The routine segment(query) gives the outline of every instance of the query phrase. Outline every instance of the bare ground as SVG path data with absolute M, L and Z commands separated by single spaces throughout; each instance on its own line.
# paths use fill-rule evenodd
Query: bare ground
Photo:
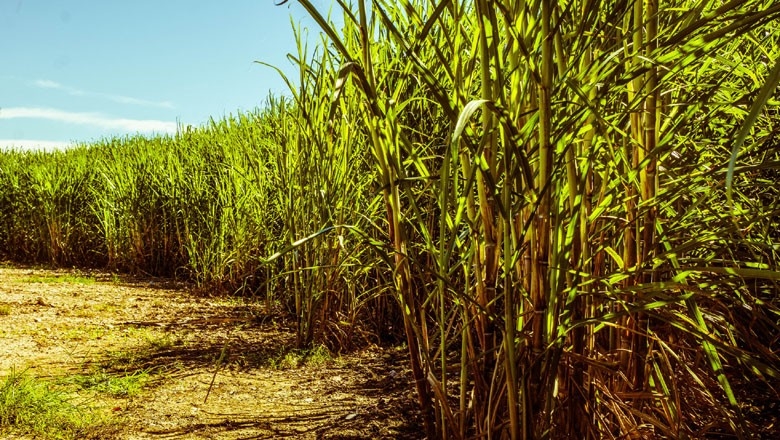
M 96 436 L 100 438 L 131 439 L 222 439 L 277 438 L 336 439 L 423 438 L 402 349 L 370 347 L 359 352 L 308 359 L 292 348 L 294 337 L 290 323 L 266 311 L 261 304 L 245 302 L 239 299 L 208 298 L 160 280 L 133 280 L 106 273 L 81 273 L 1 265 L 0 270 L 0 364 L 0 381 L 13 370 L 46 380 L 61 380 L 73 375 L 90 375 L 98 371 L 119 377 L 142 373 L 150 377 L 139 393 L 126 398 L 89 389 L 78 391 L 80 398 L 109 419 L 109 428 Z M 0 434 L 0 438 L 18 438 L 19 433 Z

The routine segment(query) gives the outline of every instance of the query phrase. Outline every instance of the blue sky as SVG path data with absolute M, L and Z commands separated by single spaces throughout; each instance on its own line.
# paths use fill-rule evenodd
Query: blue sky
M 273 0 L 232 0 L 223 2 L 200 0 L 0 0 L 0 147 L 52 148 L 114 136 L 139 133 L 174 133 L 178 125 L 200 125 L 214 118 L 262 106 L 269 92 L 286 93 L 286 86 L 274 70 L 256 63 L 262 61 L 275 65 L 291 74 L 295 71 L 286 55 L 297 51 L 290 19 L 308 29 L 312 45 L 319 30 L 300 5 L 293 0 L 282 6 L 275 6 Z M 325 14 L 331 0 L 314 0 Z

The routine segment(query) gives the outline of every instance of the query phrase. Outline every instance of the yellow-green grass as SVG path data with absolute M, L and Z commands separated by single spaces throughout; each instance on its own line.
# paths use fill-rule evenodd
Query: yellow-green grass
M 111 423 L 102 411 L 89 405 L 86 399 L 82 399 L 65 388 L 54 383 L 38 379 L 23 373 L 12 371 L 0 381 L 0 434 L 31 435 L 35 438 L 52 439 L 65 439 L 98 438 L 103 434 L 110 434 L 113 430 Z
M 118 398 L 128 398 L 137 396 L 151 379 L 150 374 L 146 371 L 141 370 L 123 374 L 110 373 L 102 369 L 97 369 L 87 374 L 76 374 L 67 376 L 59 379 L 58 383 L 64 385 L 74 385 L 81 389 L 107 395 Z

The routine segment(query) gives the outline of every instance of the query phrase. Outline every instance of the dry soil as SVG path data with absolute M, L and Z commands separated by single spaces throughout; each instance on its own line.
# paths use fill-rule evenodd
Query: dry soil
M 206 296 L 164 280 L 127 278 L 103 272 L 83 272 L 0 265 L 0 381 L 13 370 L 54 383 L 75 375 L 105 374 L 117 377 L 144 373 L 149 379 L 138 394 L 131 396 L 113 395 L 87 388 L 78 391 L 79 397 L 94 410 L 106 414 L 112 427 L 98 436 L 119 439 L 241 439 L 258 438 L 345 439 L 422 438 L 403 349 L 370 347 L 349 354 L 308 357 L 293 349 L 294 335 L 291 322 L 265 310 L 262 304 L 231 298 Z M 19 438 L 19 433 L 5 433 L 0 438 Z

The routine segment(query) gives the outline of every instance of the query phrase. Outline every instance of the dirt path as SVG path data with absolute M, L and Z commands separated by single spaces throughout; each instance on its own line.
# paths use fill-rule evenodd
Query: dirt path
M 336 439 L 421 438 L 402 349 L 369 349 L 335 358 L 322 351 L 301 352 L 290 349 L 294 337 L 287 323 L 266 313 L 262 306 L 224 298 L 203 298 L 158 281 L 134 281 L 103 273 L 82 274 L 74 271 L 58 271 L 0 266 L 0 382 L 12 372 L 26 370 L 27 375 L 56 383 L 70 383 L 67 378 L 79 378 L 78 397 L 109 420 L 110 429 L 94 435 L 99 438 L 138 439 L 206 438 L 211 439 L 268 438 Z M 140 392 L 106 390 L 108 383 L 94 378 L 139 378 Z M 0 438 L 18 438 L 11 434 L 0 433 Z

